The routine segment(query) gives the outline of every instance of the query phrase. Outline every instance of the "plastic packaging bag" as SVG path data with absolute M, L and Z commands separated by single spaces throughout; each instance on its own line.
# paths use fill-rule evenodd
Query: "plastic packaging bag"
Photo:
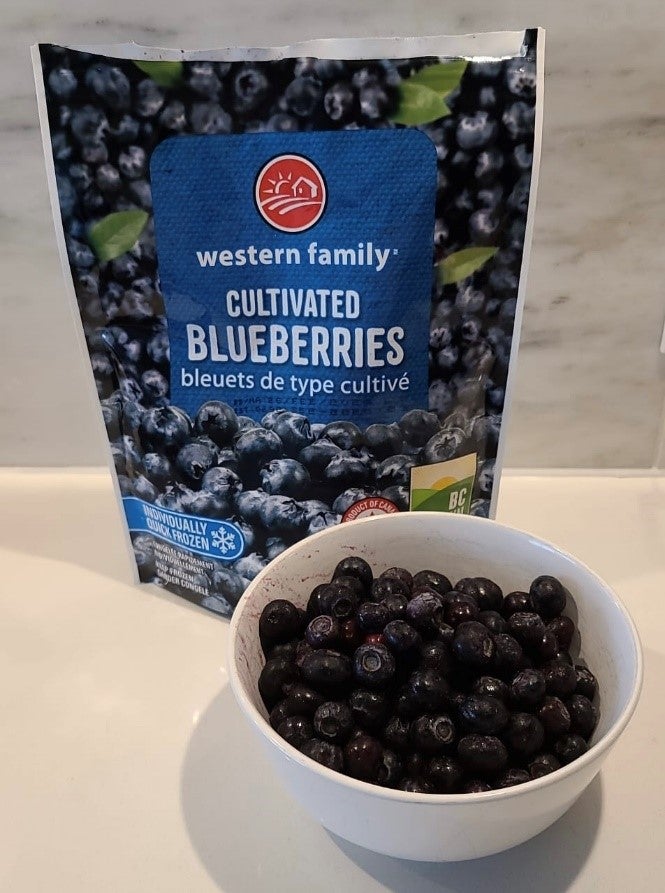
M 317 41 L 280 49 L 181 52 L 129 46 L 88 48 L 34 47 L 33 58 L 57 237 L 70 293 L 80 320 L 108 439 L 114 474 L 141 581 L 155 583 L 219 613 L 230 614 L 250 579 L 291 543 L 328 526 L 383 512 L 433 510 L 494 515 L 525 285 L 540 147 L 544 33 L 535 31 L 414 39 Z

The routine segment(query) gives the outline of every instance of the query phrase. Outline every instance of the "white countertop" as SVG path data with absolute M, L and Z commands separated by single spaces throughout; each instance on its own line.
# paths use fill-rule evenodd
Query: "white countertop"
M 233 701 L 225 671 L 227 623 L 173 596 L 130 585 L 129 559 L 107 474 L 0 471 L 0 667 L 0 890 L 15 893 L 185 893 L 288 891 L 493 891 L 637 891 L 662 889 L 665 864 L 665 697 L 665 477 L 508 475 L 503 481 L 499 519 L 548 538 L 585 560 L 616 588 L 638 624 L 645 651 L 645 685 L 636 715 L 598 777 L 568 814 L 537 838 L 510 852 L 474 862 L 443 865 L 412 863 L 378 856 L 331 837 L 295 805 L 274 779 Z

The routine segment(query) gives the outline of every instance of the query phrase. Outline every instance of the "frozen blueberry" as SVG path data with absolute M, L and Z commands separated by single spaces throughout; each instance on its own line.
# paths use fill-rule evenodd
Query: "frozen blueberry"
M 195 426 L 197 433 L 210 437 L 218 446 L 223 447 L 230 445 L 238 431 L 238 419 L 234 410 L 226 404 L 218 401 L 208 401 L 201 406 L 195 418 Z
M 435 714 L 429 715 L 425 714 L 419 717 L 411 724 L 410 733 L 411 740 L 415 748 L 423 753 L 437 753 L 446 748 L 454 742 L 456 735 L 455 725 L 447 714 Z
M 300 452 L 314 441 L 310 423 L 306 417 L 292 412 L 283 411 L 277 415 L 271 427 L 274 432 L 279 436 L 287 456 L 297 457 Z
M 409 745 L 410 737 L 410 722 L 397 716 L 392 716 L 386 724 L 383 733 L 383 740 L 387 747 L 400 752 L 406 750 Z
M 470 779 L 462 786 L 462 792 L 467 794 L 482 793 L 492 790 L 492 786 L 487 782 L 480 779 Z
M 158 114 L 164 103 L 165 98 L 163 90 L 151 79 L 146 79 L 139 82 L 135 89 L 134 105 L 134 109 L 140 118 L 148 118 L 153 117 Z
M 369 690 L 364 688 L 355 688 L 349 696 L 349 704 L 354 720 L 360 728 L 370 732 L 374 732 L 381 728 L 386 721 L 388 715 L 389 703 L 386 695 L 381 692 Z
M 383 761 L 383 748 L 378 740 L 364 733 L 350 741 L 346 746 L 344 752 L 344 760 L 349 775 L 362 780 L 376 782 L 380 777 Z
M 494 662 L 495 650 L 495 643 L 493 638 L 486 627 L 475 621 L 468 621 L 459 624 L 456 629 L 452 645 L 453 653 L 462 664 L 479 668 L 489 667 Z
M 529 764 L 529 774 L 532 779 L 540 778 L 555 771 L 561 767 L 561 763 L 553 754 L 547 753 L 539 753 Z
M 508 685 L 500 679 L 490 676 L 480 676 L 473 682 L 472 689 L 472 693 L 485 697 L 490 697 L 504 702 L 508 699 L 510 692 Z
M 421 794 L 429 794 L 435 792 L 433 785 L 425 779 L 421 778 L 403 777 L 397 785 L 397 789 L 405 792 Z
M 448 676 L 453 672 L 455 663 L 449 646 L 450 645 L 438 639 L 422 644 L 419 656 L 419 668 L 425 670 L 432 670 L 444 677 Z
M 505 129 L 512 140 L 516 142 L 524 140 L 533 134 L 535 118 L 535 107 L 522 101 L 516 101 L 505 109 L 502 116 L 502 122 Z
M 380 488 L 384 488 L 398 486 L 408 486 L 410 482 L 410 478 L 411 468 L 416 464 L 413 457 L 403 454 L 399 454 L 390 457 L 381 462 L 377 467 L 376 472 L 376 483 Z
M 314 729 L 319 738 L 333 743 L 342 744 L 348 739 L 353 729 L 353 718 L 350 708 L 343 702 L 328 701 L 321 704 L 315 711 L 313 721 Z
M 575 626 L 572 620 L 563 614 L 550 620 L 546 624 L 547 630 L 554 634 L 557 643 L 558 649 L 568 651 L 570 648 L 575 630 Z
M 482 623 L 493 633 L 505 633 L 507 630 L 507 624 L 505 619 L 496 611 L 486 610 L 488 611 L 482 611 L 477 615 L 477 620 Z
M 360 629 L 366 632 L 378 632 L 382 631 L 388 622 L 388 610 L 381 602 L 371 602 L 367 601 L 360 604 L 357 610 L 357 621 Z
M 242 482 L 236 473 L 229 468 L 221 466 L 215 466 L 205 470 L 201 479 L 201 487 L 223 500 L 230 507 L 234 504 L 239 507 L 242 488 Z
M 396 485 L 392 485 L 381 490 L 379 495 L 395 505 L 398 510 L 403 511 L 408 511 L 410 506 L 410 498 L 408 486 Z
M 471 734 L 460 738 L 457 747 L 457 755 L 463 767 L 470 772 L 481 774 L 496 774 L 504 768 L 508 759 L 508 754 L 504 745 L 500 739 L 494 736 L 487 736 L 475 734 Z
M 495 140 L 498 130 L 498 124 L 487 111 L 482 110 L 470 115 L 462 116 L 459 121 L 456 132 L 457 143 L 462 150 L 471 150 L 475 151 L 486 148 Z
M 598 690 L 598 686 L 596 678 L 592 672 L 587 668 L 581 665 L 575 665 L 576 681 L 575 693 L 583 695 L 590 700 L 593 700 Z
M 362 485 L 368 483 L 370 476 L 370 471 L 361 458 L 357 457 L 346 451 L 341 451 L 332 458 L 323 472 L 323 479 L 328 483 L 343 488 Z
M 573 694 L 566 704 L 571 719 L 570 728 L 572 732 L 578 734 L 587 739 L 591 736 L 597 725 L 599 717 L 597 709 L 587 697 L 581 694 Z
M 559 759 L 562 764 L 566 765 L 572 762 L 587 752 L 588 746 L 584 738 L 577 734 L 571 734 L 561 737 L 555 744 L 553 749 L 555 756 Z
M 296 683 L 289 685 L 288 694 L 284 702 L 284 706 L 282 709 L 285 715 L 300 715 L 312 718 L 317 708 L 323 701 L 323 697 L 311 688 L 296 682 Z M 274 725 L 271 713 L 271 724 Z
M 147 409 L 142 417 L 140 427 L 140 435 L 142 443 L 147 447 L 157 452 L 175 453 L 190 436 L 192 429 L 192 424 L 186 413 L 176 407 L 167 406 Z
M 267 708 L 271 709 L 287 694 L 286 687 L 297 679 L 297 668 L 288 658 L 279 657 L 268 660 L 261 670 L 258 680 L 258 689 Z
M 212 572 L 211 579 L 213 592 L 225 598 L 232 606 L 236 605 L 243 593 L 246 585 L 242 577 L 233 570 L 226 568 L 222 568 Z
M 572 695 L 577 685 L 577 675 L 575 669 L 569 664 L 563 661 L 554 661 L 543 668 L 546 685 L 547 693 L 554 696 L 564 699 Z
M 276 728 L 277 733 L 290 744 L 298 749 L 300 749 L 304 743 L 313 737 L 313 727 L 311 722 L 303 716 L 293 715 L 285 718 Z
M 307 467 L 313 477 L 317 477 L 321 475 L 331 459 L 342 452 L 339 446 L 328 440 L 318 440 L 301 450 L 298 458 L 300 462 Z
M 307 500 L 301 500 L 299 503 L 304 513 L 306 523 L 310 523 L 315 518 L 319 515 L 330 512 L 330 508 L 327 503 L 316 499 L 311 499 Z M 273 462 L 279 461 L 281 460 L 273 460 Z
M 430 439 L 424 447 L 423 457 L 426 464 L 433 464 L 449 460 L 463 454 L 466 442 L 466 436 L 463 430 L 458 428 L 444 428 Z
M 524 656 L 522 648 L 515 638 L 507 634 L 500 633 L 493 636 L 494 641 L 495 655 L 494 666 L 499 675 L 512 679 L 516 671 L 523 666 Z
M 302 496 L 308 490 L 310 483 L 310 477 L 308 472 L 300 463 L 293 459 L 274 459 L 263 468 L 260 473 L 261 488 L 267 493 L 273 495 L 282 495 L 296 497 Z
M 231 133 L 233 128 L 233 124 L 231 116 L 217 103 L 213 101 L 206 102 L 194 103 L 191 110 L 190 115 L 191 126 L 194 133 L 199 134 L 222 134 Z
M 506 86 L 509 92 L 515 96 L 525 99 L 533 98 L 535 96 L 536 84 L 536 74 L 535 63 L 528 60 L 524 57 L 520 56 L 515 58 L 509 59 L 506 63 L 504 75 Z
M 513 678 L 510 689 L 512 701 L 522 709 L 532 709 L 537 708 L 545 696 L 546 687 L 544 675 L 540 671 L 531 669 L 524 669 Z
M 417 448 L 423 447 L 440 429 L 440 423 L 436 414 L 422 410 L 415 409 L 408 412 L 401 418 L 398 424 L 403 436 L 404 440 L 409 446 Z
M 232 489 L 236 492 L 235 499 L 236 510 L 245 520 L 251 524 L 255 524 L 260 523 L 263 509 L 265 504 L 266 494 L 261 490 L 245 490 L 238 492 L 235 483 L 236 479 L 239 485 L 241 480 L 234 474 L 232 479 L 230 476 L 223 478 L 220 475 L 219 480 L 220 485 Z M 217 489 L 218 477 L 216 473 L 215 477 L 214 489 Z M 202 486 L 207 489 L 205 481 Z M 232 470 L 224 468 L 225 472 Z
M 402 774 L 402 762 L 399 756 L 393 751 L 384 748 L 382 758 L 382 762 L 379 771 L 377 780 L 378 784 L 388 787 L 393 787 L 399 780 Z
M 58 66 L 50 71 L 47 80 L 48 86 L 51 91 L 59 100 L 64 101 L 68 100 L 76 91 L 78 86 L 78 82 L 76 77 L 70 69 L 64 66 Z
M 571 719 L 569 711 L 563 701 L 556 697 L 550 696 L 546 696 L 537 712 L 537 715 L 544 728 L 546 734 L 552 738 L 557 738 L 569 731 L 571 723 Z
M 486 735 L 492 735 L 501 731 L 507 724 L 509 720 L 509 714 L 503 702 L 497 698 L 487 695 L 471 694 L 462 701 L 459 711 L 460 715 L 466 726 L 471 731 Z
M 337 421 L 327 424 L 322 432 L 322 436 L 336 445 L 341 449 L 347 451 L 352 449 L 361 447 L 363 444 L 363 436 L 361 431 L 353 422 L 345 421 Z
M 511 751 L 521 758 L 528 758 L 540 750 L 543 744 L 545 735 L 543 726 L 537 717 L 529 713 L 518 712 L 511 714 L 507 727 L 503 733 L 503 739 Z
M 290 640 L 301 631 L 301 619 L 297 608 L 290 601 L 283 599 L 278 599 L 270 602 L 263 608 L 259 621 L 259 634 L 263 648 Z
M 342 772 L 344 768 L 344 755 L 340 746 L 315 738 L 313 738 L 303 744 L 300 749 L 303 754 L 330 769 L 338 772 Z
M 407 596 L 398 593 L 394 593 L 383 598 L 381 602 L 385 607 L 388 613 L 389 622 L 396 620 L 404 620 L 406 616 L 406 609 L 408 602 Z
M 339 620 L 335 617 L 323 614 L 313 618 L 308 625 L 305 631 L 305 637 L 308 643 L 314 648 L 328 648 L 333 647 L 339 642 L 341 633 L 340 624 Z
M 355 652 L 353 659 L 353 671 L 356 678 L 361 684 L 374 688 L 383 688 L 391 681 L 395 673 L 395 659 L 391 653 L 385 646 L 365 644 L 360 646 Z
M 285 105 L 290 112 L 300 118 L 310 118 L 314 115 L 322 100 L 322 87 L 318 80 L 308 77 L 298 77 L 289 83 L 284 94 Z
M 549 576 L 540 576 L 533 581 L 529 590 L 534 610 L 545 618 L 552 618 L 562 613 L 566 604 L 566 594 L 562 585 L 556 578 Z
M 233 80 L 233 91 L 234 107 L 240 114 L 244 115 L 257 112 L 270 98 L 272 90 L 270 83 L 263 68 L 253 64 L 245 64 L 237 71 Z
M 369 425 L 365 430 L 364 435 L 364 441 L 377 459 L 382 460 L 402 452 L 403 438 L 399 425 L 395 423 L 389 424 L 377 424 Z
M 355 577 L 359 579 L 365 590 L 370 587 L 373 579 L 373 574 L 372 569 L 368 562 L 358 556 L 350 556 L 341 560 L 335 567 L 332 577 L 334 580 L 340 577 Z
M 175 466 L 179 474 L 188 486 L 199 487 L 204 476 L 214 465 L 216 457 L 214 452 L 204 444 L 193 441 L 183 446 L 176 455 Z
M 412 584 L 414 591 L 422 587 L 433 590 L 440 595 L 443 596 L 452 590 L 452 585 L 449 579 L 442 573 L 433 570 L 425 569 L 417 572 L 412 579 Z
M 247 430 L 240 434 L 235 443 L 235 450 L 241 465 L 248 468 L 257 469 L 264 465 L 271 460 L 282 456 L 283 448 L 281 440 L 274 432 L 261 428 Z
M 538 614 L 531 612 L 520 612 L 513 613 L 508 619 L 508 631 L 523 647 L 530 648 L 536 648 L 542 640 L 545 633 L 545 626 L 543 621 Z
M 435 634 L 437 621 L 441 619 L 443 614 L 444 604 L 442 596 L 432 590 L 420 590 L 409 602 L 406 609 L 406 620 L 424 635 Z
M 521 591 L 515 591 L 507 594 L 502 604 L 500 609 L 504 617 L 508 618 L 513 614 L 520 612 L 533 612 L 533 603 L 529 594 Z
M 405 654 L 410 652 L 414 654 L 421 644 L 421 636 L 414 627 L 402 620 L 393 620 L 383 625 L 383 635 L 387 644 L 393 652 L 399 655 Z M 387 613 L 385 606 L 383 610 Z
M 89 146 L 101 143 L 107 134 L 109 127 L 108 121 L 103 111 L 91 105 L 85 105 L 72 113 L 70 125 L 71 132 L 75 140 L 82 146 Z
M 349 657 L 335 650 L 329 649 L 318 649 L 306 654 L 302 662 L 301 671 L 305 681 L 318 690 L 324 692 L 341 688 L 351 679 L 352 671 L 352 665 Z
M 184 105 L 180 100 L 174 99 L 167 103 L 163 108 L 159 116 L 159 123 L 162 128 L 171 133 L 178 133 L 183 131 L 187 127 L 186 110 Z
M 259 518 L 262 525 L 266 530 L 295 533 L 303 528 L 305 515 L 299 504 L 290 497 L 273 495 L 266 495 L 259 506 Z
M 450 686 L 439 672 L 427 669 L 416 671 L 410 675 L 404 692 L 406 699 L 405 708 L 415 716 L 424 712 L 433 712 L 441 710 L 447 706 Z
M 517 768 L 510 768 L 503 771 L 496 780 L 494 786 L 497 789 L 501 789 L 525 783 L 531 780 L 531 776 L 526 770 Z

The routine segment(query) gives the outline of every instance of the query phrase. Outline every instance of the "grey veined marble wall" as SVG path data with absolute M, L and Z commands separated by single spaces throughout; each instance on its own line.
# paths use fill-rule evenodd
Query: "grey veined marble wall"
M 548 29 L 545 128 L 540 192 L 518 374 L 506 461 L 513 466 L 561 466 L 646 467 L 665 462 L 661 424 L 665 397 L 665 364 L 659 350 L 665 311 L 663 223 L 665 204 L 665 111 L 662 55 L 665 42 L 665 8 L 659 0 L 643 0 L 629 7 L 619 0 L 509 2 L 504 0 L 435 4 L 428 0 L 327 0 L 326 4 L 304 0 L 198 0 L 183 4 L 127 0 L 24 0 L 21 4 L 2 0 L 0 36 L 0 368 L 0 464 L 97 464 L 104 461 L 102 442 L 89 407 L 85 365 L 79 353 L 63 289 L 48 205 L 28 46 L 40 40 L 64 43 L 136 42 L 161 46 L 272 45 L 313 37 L 451 33 L 542 25 Z

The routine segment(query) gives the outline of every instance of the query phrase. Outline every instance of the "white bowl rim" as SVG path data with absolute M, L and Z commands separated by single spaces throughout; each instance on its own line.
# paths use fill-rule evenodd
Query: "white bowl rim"
M 635 625 L 626 607 L 612 587 L 582 561 L 549 541 L 514 526 L 475 516 L 436 512 L 401 512 L 388 515 L 378 515 L 355 520 L 352 524 L 388 523 L 393 519 L 408 517 L 457 518 L 454 522 L 471 527 L 489 524 L 527 537 L 539 545 L 554 551 L 571 561 L 597 581 L 622 615 L 631 634 L 635 666 L 635 671 L 632 692 L 624 709 L 607 732 L 580 757 L 559 769 L 540 778 L 505 788 L 483 792 L 455 794 L 438 794 L 401 791 L 356 779 L 326 767 L 307 757 L 277 734 L 256 708 L 247 694 L 236 670 L 235 643 L 242 612 L 240 609 L 252 591 L 260 587 L 264 577 L 290 559 L 291 554 L 328 536 L 337 526 L 325 529 L 295 543 L 270 562 L 251 582 L 234 611 L 229 629 L 228 671 L 232 691 L 241 709 L 256 728 L 289 759 L 335 783 L 352 790 L 395 802 L 418 803 L 436 805 L 468 804 L 524 796 L 554 784 L 574 774 L 598 758 L 610 748 L 625 729 L 637 706 L 643 682 L 643 661 L 641 641 Z

